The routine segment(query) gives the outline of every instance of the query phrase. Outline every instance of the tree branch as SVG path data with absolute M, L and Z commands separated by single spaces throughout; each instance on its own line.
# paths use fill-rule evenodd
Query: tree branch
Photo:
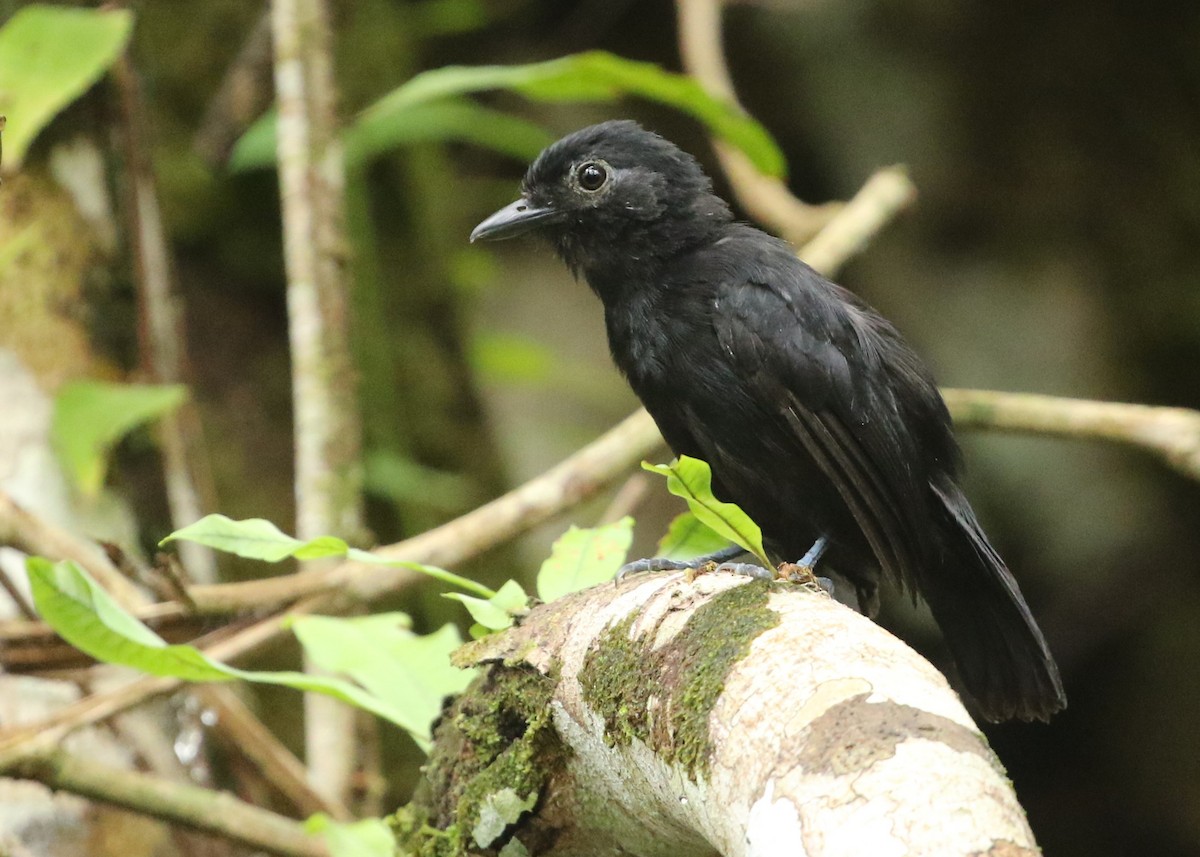
M 354 542 L 363 536 L 362 497 L 361 428 L 349 336 L 345 220 L 345 182 L 343 152 L 338 133 L 330 26 L 325 0 L 272 0 L 272 22 L 275 56 L 274 76 L 278 111 L 277 134 L 278 168 L 282 201 L 292 375 L 295 454 L 296 533 L 302 540 L 333 532 Z M 355 711 L 339 701 L 311 693 L 304 698 L 306 754 L 310 784 L 334 801 L 345 801 L 358 755 L 355 740 Z M 317 671 L 306 659 L 305 669 Z
M 278 166 L 284 225 L 284 252 L 288 281 L 288 307 L 292 368 L 296 470 L 297 536 L 307 539 L 330 532 L 353 540 L 362 532 L 360 438 L 356 390 L 349 343 L 348 302 L 344 268 L 347 243 L 344 232 L 344 165 L 337 125 L 328 15 L 324 0 L 274 0 L 272 7 L 278 121 L 277 126 Z
M 193 139 L 193 147 L 208 163 L 215 166 L 224 164 L 238 139 L 246 130 L 271 104 L 272 56 L 271 19 L 269 7 L 263 13 L 250 32 L 237 55 L 226 70 L 219 88 L 208 104 L 202 122 Z
M 139 355 L 143 373 L 156 382 L 176 383 L 187 381 L 186 338 L 180 298 L 173 278 L 171 259 L 160 206 L 156 178 L 148 151 L 145 113 L 140 82 L 128 54 L 114 64 L 113 75 L 119 92 L 124 136 L 131 241 L 138 296 Z M 196 405 L 189 399 L 176 411 L 165 415 L 157 422 L 171 523 L 178 529 L 207 512 L 195 477 L 208 474 Z M 212 584 L 218 579 L 214 553 L 204 545 L 182 545 L 180 552 L 194 580 Z
M 1002 768 L 942 675 L 912 650 L 865 617 L 819 593 L 794 584 L 754 582 L 734 574 L 710 573 L 688 580 L 684 574 L 639 576 L 613 586 L 598 586 L 532 610 L 519 627 L 468 645 L 458 653 L 462 663 L 487 665 L 487 673 L 460 698 L 437 731 L 437 745 L 426 768 L 432 790 L 428 806 L 412 806 L 412 838 L 400 845 L 418 849 L 420 821 L 444 831 L 454 824 L 480 848 L 500 848 L 513 837 L 536 853 L 580 857 L 612 853 L 694 855 L 970 854 L 1003 845 L 1006 854 L 1030 857 L 1037 852 L 1033 836 Z M 508 788 L 532 808 L 512 826 L 482 824 L 482 818 Z M 499 755 L 486 749 L 498 730 L 517 739 Z
M 941 390 L 958 427 L 1038 434 L 1056 437 L 1104 440 L 1133 446 L 1151 452 L 1177 470 L 1194 479 L 1200 479 L 1200 412 L 1191 409 L 1074 399 L 1034 394 L 946 388 Z
M 738 202 L 752 218 L 797 246 L 809 240 L 837 214 L 843 204 L 808 205 L 794 196 L 782 180 L 762 174 L 740 150 L 720 140 L 713 140 L 713 146 Z M 721 45 L 721 0 L 676 0 L 679 47 L 684 69 L 711 95 L 737 105 L 737 99 Z
M 284 857 L 330 857 L 329 851 L 322 840 L 305 832 L 302 824 L 244 802 L 228 793 L 98 764 L 58 749 L 52 749 L 45 752 L 22 757 L 0 769 L 1 775 L 41 782 L 49 787 L 132 810 L 193 829 L 215 834 Z
M 146 603 L 146 599 L 133 583 L 121 575 L 99 546 L 53 524 L 41 517 L 30 512 L 14 501 L 7 492 L 0 491 L 0 544 L 7 545 L 27 553 L 74 561 L 83 568 L 106 589 L 113 598 L 126 609 L 135 610 Z

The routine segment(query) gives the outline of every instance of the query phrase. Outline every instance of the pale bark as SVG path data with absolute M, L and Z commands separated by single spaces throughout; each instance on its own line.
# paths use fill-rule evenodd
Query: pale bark
M 521 627 L 472 645 L 469 657 L 499 672 L 535 669 L 553 684 L 549 703 L 566 762 L 547 772 L 536 811 L 518 822 L 512 835 L 545 839 L 547 827 L 554 827 L 552 854 L 710 855 L 792 855 L 1037 853 L 1037 846 L 1013 789 L 984 738 L 940 672 L 887 631 L 821 593 L 793 584 L 761 584 L 731 574 L 704 574 L 690 582 L 682 575 L 657 574 L 593 589 L 534 610 Z

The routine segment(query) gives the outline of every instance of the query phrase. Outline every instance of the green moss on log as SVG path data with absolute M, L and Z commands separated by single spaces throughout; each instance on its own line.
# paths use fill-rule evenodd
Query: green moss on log
M 644 742 L 666 760 L 681 763 L 694 778 L 707 774 L 710 755 L 709 716 L 731 668 L 744 659 L 755 638 L 780 622 L 779 615 L 766 605 L 771 584 L 755 581 L 724 591 L 696 610 L 684 628 L 665 645 L 653 649 L 653 630 L 631 640 L 632 618 L 618 624 L 597 640 L 579 677 L 588 703 L 604 718 L 607 739 L 617 745 L 636 739 Z
M 412 802 L 392 816 L 390 822 L 403 852 L 426 857 L 450 857 L 499 849 L 511 834 L 512 828 L 482 849 L 472 836 L 480 818 L 481 808 L 503 790 L 511 790 L 521 797 L 540 796 L 551 773 L 563 767 L 563 749 L 552 726 L 549 703 L 555 682 L 530 668 L 524 669 L 494 665 L 450 706 L 435 729 L 435 747 L 424 769 L 425 777 Z

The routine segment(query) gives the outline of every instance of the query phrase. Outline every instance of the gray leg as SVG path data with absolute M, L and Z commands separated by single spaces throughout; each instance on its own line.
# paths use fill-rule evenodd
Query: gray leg
M 828 546 L 828 540 L 826 536 L 822 535 L 814 543 L 808 551 L 797 563 L 797 565 L 813 570 L 818 562 L 825 552 Z

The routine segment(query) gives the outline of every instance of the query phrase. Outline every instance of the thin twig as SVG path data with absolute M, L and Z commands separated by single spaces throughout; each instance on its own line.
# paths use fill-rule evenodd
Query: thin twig
M 296 781 L 295 770 L 303 768 L 291 752 L 246 710 L 230 689 L 217 686 L 208 686 L 199 691 L 205 702 L 221 714 L 217 726 L 233 745 L 242 747 L 251 759 L 261 767 L 265 778 L 301 809 L 307 812 L 324 811 L 336 818 L 344 818 L 349 815 L 342 802 L 323 799 L 302 783 Z M 39 517 L 22 509 L 5 494 L 0 491 L 0 543 L 8 544 L 27 552 L 55 559 L 70 559 L 76 561 L 113 594 L 113 581 L 123 593 L 122 606 L 139 614 L 146 614 L 168 605 L 147 605 L 142 594 L 118 573 L 110 558 L 95 545 L 50 525 Z M 47 628 L 43 623 L 26 623 L 31 636 Z M 8 646 L 18 637 L 0 636 L 0 644 Z M 80 701 L 76 706 L 86 707 L 87 701 L 105 695 L 100 694 Z M 60 712 L 69 722 L 70 712 Z M 17 533 L 22 537 L 18 540 L 8 537 Z
M 125 684 L 85 697 L 58 710 L 50 717 L 38 723 L 0 729 L 0 770 L 8 767 L 16 758 L 41 752 L 59 745 L 66 736 L 75 730 L 98 723 L 147 700 L 176 690 L 185 683 L 178 679 L 154 676 L 141 676 Z M 316 611 L 328 601 L 319 597 L 307 599 L 291 607 L 287 614 L 278 613 L 230 634 L 223 634 L 219 640 L 207 646 L 201 640 L 196 644 L 212 659 L 227 661 L 240 657 L 278 639 L 288 632 L 290 618 Z
M 831 273 L 863 250 L 881 228 L 916 199 L 916 189 L 903 167 L 893 166 L 877 170 L 842 210 L 842 216 L 835 218 L 798 252 L 800 257 L 816 270 Z
M 215 834 L 283 857 L 330 857 L 324 841 L 305 832 L 303 824 L 241 801 L 231 794 L 146 774 L 114 768 L 72 755 L 60 749 L 50 750 L 22 757 L 0 771 L 7 776 L 38 781 L 50 787 L 129 809 L 186 827 Z
M 607 506 L 597 519 L 597 524 L 608 524 L 619 520 L 628 515 L 633 515 L 649 494 L 652 486 L 651 479 L 647 473 L 640 471 L 631 474 L 617 490 Z
M 139 351 L 144 375 L 158 383 L 178 383 L 186 380 L 186 340 L 179 295 L 173 279 L 170 253 L 159 203 L 156 178 L 148 152 L 145 112 L 139 79 L 128 54 L 114 64 L 113 73 L 120 97 L 127 166 L 130 230 L 139 307 Z M 207 471 L 198 415 L 190 399 L 160 420 L 158 428 L 168 505 L 173 525 L 178 528 L 198 519 L 207 511 L 194 477 Z M 180 551 L 194 579 L 207 583 L 217 582 L 217 570 L 214 552 L 201 545 L 188 545 Z
M 216 165 L 225 163 L 236 141 L 270 104 L 272 96 L 272 62 L 271 21 L 269 7 L 265 9 L 227 70 L 219 88 L 209 103 L 199 129 L 193 140 L 194 149 L 210 164 Z
M 71 560 L 82 567 L 126 609 L 135 609 L 146 603 L 146 599 L 133 583 L 120 574 L 99 546 L 79 538 L 73 534 L 26 510 L 14 501 L 6 492 L 0 491 L 0 544 L 8 545 L 26 553 Z
M 762 174 L 740 150 L 720 140 L 713 140 L 713 146 L 738 202 L 752 218 L 798 246 L 813 237 L 838 213 L 842 204 L 809 205 L 795 197 L 782 180 Z M 679 46 L 684 68 L 710 94 L 736 106 L 738 102 L 721 45 L 721 1 L 717 0 L 676 0 Z
M 36 621 L 37 613 L 13 580 L 9 576 L 5 569 L 0 568 L 0 585 L 9 596 L 20 613 L 29 620 Z
M 297 758 L 255 715 L 230 688 L 218 686 L 201 686 L 197 691 L 204 704 L 210 706 L 217 715 L 217 723 L 232 752 L 248 759 L 259 771 L 265 782 L 290 801 L 304 817 L 321 811 L 339 821 L 349 821 L 353 816 L 344 804 L 318 792 L 308 782 L 304 766 Z

